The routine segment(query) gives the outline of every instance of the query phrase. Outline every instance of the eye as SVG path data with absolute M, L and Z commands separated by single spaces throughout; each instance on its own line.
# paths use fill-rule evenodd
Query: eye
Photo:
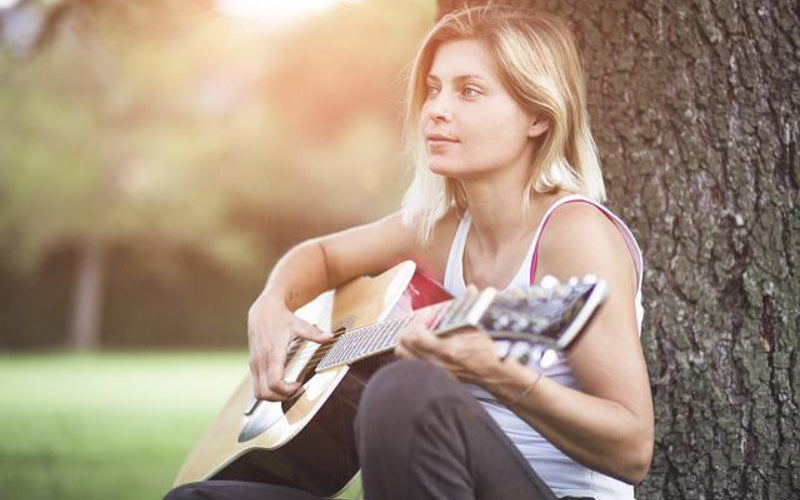
M 475 87 L 469 86 L 463 88 L 462 93 L 465 97 L 469 98 L 473 98 L 477 97 L 483 93 L 480 90 Z
M 439 91 L 440 91 L 438 87 L 434 85 L 428 83 L 427 88 L 427 96 L 430 97 L 437 95 L 438 95 Z

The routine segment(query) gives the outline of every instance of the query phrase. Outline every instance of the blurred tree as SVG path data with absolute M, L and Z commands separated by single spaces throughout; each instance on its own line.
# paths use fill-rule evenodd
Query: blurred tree
M 266 113 L 233 113 L 241 96 L 236 91 L 254 77 L 245 72 L 206 67 L 200 58 L 223 58 L 234 44 L 219 44 L 215 55 L 210 41 L 184 31 L 208 13 L 186 3 L 178 10 L 168 2 L 115 3 L 66 1 L 54 8 L 58 22 L 41 22 L 44 31 L 35 40 L 50 39 L 52 43 L 25 42 L 18 45 L 40 48 L 36 56 L 21 62 L 4 57 L 4 82 L 0 103 L 4 119 L 0 127 L 0 177 L 2 188 L 0 224 L 5 252 L 23 269 L 34 269 L 44 256 L 65 245 L 79 250 L 69 343 L 79 350 L 97 346 L 103 294 L 103 272 L 106 253 L 111 246 L 124 241 L 149 253 L 191 246 L 215 261 L 234 268 L 254 265 L 252 244 L 227 220 L 237 193 L 222 192 L 213 179 L 225 177 L 218 165 L 228 151 L 230 136 L 242 128 L 271 129 Z M 259 163 L 270 160 L 265 151 L 250 160 Z M 265 146 L 264 139 L 250 136 L 251 145 Z M 246 147 L 249 139 L 238 137 L 235 144 Z M 224 131 L 215 126 L 222 118 L 228 122 Z M 153 263 L 164 265 L 168 259 L 160 258 Z M 202 85 L 196 83 L 195 78 L 205 78 Z
M 147 316 L 150 334 L 140 330 L 139 337 L 165 343 L 192 340 L 191 328 L 218 324 L 205 299 L 194 307 L 168 307 L 171 294 L 186 295 L 201 262 L 227 270 L 227 282 L 259 287 L 275 257 L 301 239 L 372 219 L 396 207 L 403 185 L 403 164 L 398 152 L 404 71 L 423 32 L 433 22 L 435 3 L 419 0 L 401 3 L 379 0 L 343 4 L 274 31 L 219 13 L 212 2 L 152 0 L 110 2 L 95 0 L 65 0 L 58 2 L 21 1 L 11 10 L 0 10 L 0 34 L 7 50 L 0 52 L 0 200 L 0 265 L 32 276 L 46 268 L 46 260 L 58 255 L 61 265 L 76 254 L 71 345 L 88 347 L 96 343 L 100 315 L 114 326 L 103 337 L 135 344 L 135 323 Z M 24 314 L 13 312 L 15 339 L 11 345 L 38 343 L 24 334 Z M 175 283 L 168 291 L 142 279 L 141 266 L 153 268 L 152 276 Z M 33 289 L 27 301 L 47 300 Z M 138 283 L 135 287 L 120 283 L 123 276 Z M 239 331 L 238 321 L 228 328 Z

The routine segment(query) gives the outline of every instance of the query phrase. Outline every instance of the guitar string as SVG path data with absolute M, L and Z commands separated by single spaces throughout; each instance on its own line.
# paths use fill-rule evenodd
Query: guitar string
M 433 325 L 440 326 L 447 315 L 458 317 L 462 313 L 470 309 L 474 301 L 454 299 L 413 311 L 408 314 L 375 323 L 370 324 L 351 330 L 342 330 L 334 334 L 334 341 L 326 344 L 318 345 L 309 358 L 302 363 L 301 374 L 312 366 L 316 367 L 321 360 L 325 358 L 333 348 L 337 346 L 337 342 L 347 335 L 353 336 L 355 344 L 356 351 L 360 348 L 370 347 L 354 357 L 352 350 L 345 352 L 344 358 L 336 361 L 332 364 L 339 364 L 354 360 L 359 357 L 368 356 L 379 352 L 394 344 L 399 330 L 424 311 L 438 309 L 431 323 Z M 309 342 L 295 337 L 287 353 L 286 367 L 294 360 L 301 348 L 308 348 Z M 364 334 L 363 338 L 359 339 L 354 336 Z M 389 343 L 385 345 L 380 345 L 388 339 Z M 389 327 L 383 333 L 380 329 Z M 449 322 L 454 318 L 448 318 Z
M 396 341 L 396 333 L 412 319 L 427 310 L 439 309 L 433 323 L 438 326 L 440 321 L 444 319 L 447 313 L 453 313 L 453 316 L 457 316 L 461 309 L 472 305 L 472 301 L 454 299 L 413 311 L 409 314 L 370 324 L 351 330 L 343 330 L 338 333 L 333 332 L 335 337 L 330 343 L 318 345 L 314 352 L 303 364 L 305 368 L 312 364 L 317 365 L 345 336 L 366 334 L 363 339 L 354 340 L 356 348 L 368 346 L 375 336 L 373 330 L 379 330 L 393 322 L 397 322 L 395 330 L 390 332 L 391 337 L 384 340 L 391 340 L 389 344 L 381 346 L 377 350 L 372 346 L 359 355 L 370 355 L 391 346 Z M 287 359 L 286 366 L 295 359 L 300 349 L 308 347 L 308 342 L 303 339 L 295 338 L 287 353 Z
M 338 340 L 347 334 L 362 334 L 368 330 L 378 328 L 394 321 L 398 321 L 398 326 L 397 331 L 392 332 L 392 344 L 396 338 L 396 334 L 402 326 L 409 323 L 414 317 L 427 310 L 434 309 L 438 306 L 443 311 L 447 309 L 447 306 L 458 302 L 451 300 L 413 311 L 409 314 L 367 325 L 351 330 L 345 330 L 336 335 L 335 339 Z M 305 367 L 311 364 L 317 365 L 337 343 L 333 340 L 331 343 L 319 345 L 312 356 L 304 363 Z M 301 345 L 309 345 L 300 339 L 294 339 L 292 342 L 297 341 L 294 346 L 290 347 L 290 353 L 287 352 L 287 365 L 294 360 L 294 356 Z M 442 318 L 445 314 L 439 314 L 435 317 L 436 321 Z M 390 344 L 373 352 L 377 352 L 391 346 L 391 342 Z M 370 339 L 373 335 L 367 335 L 365 339 Z M 371 354 L 372 352 L 368 351 L 361 354 Z
M 399 323 L 391 334 L 391 342 L 376 349 L 370 345 L 370 339 L 375 335 L 366 335 L 363 339 L 366 343 L 359 346 L 356 339 L 356 347 L 370 346 L 361 355 L 371 355 L 391 346 L 395 341 L 397 332 L 414 317 L 428 310 L 436 310 L 436 314 L 431 320 L 432 325 L 441 326 L 448 315 L 453 316 L 447 318 L 447 322 L 464 315 L 472 306 L 478 296 L 473 296 L 466 300 L 456 299 L 432 305 L 418 310 L 412 311 L 409 315 L 401 316 L 348 331 L 340 334 L 352 333 L 351 334 L 369 332 L 370 329 L 379 328 L 395 321 Z M 317 363 L 326 356 L 336 343 L 321 345 L 312 357 L 306 362 L 306 366 L 310 363 Z M 343 362 L 337 360 L 337 364 Z
M 337 343 L 333 342 L 332 343 L 321 345 L 316 349 L 314 353 L 305 363 L 306 367 L 310 364 L 318 364 Z M 381 327 L 392 321 L 395 321 L 399 318 L 394 318 L 385 322 L 377 323 L 340 333 L 336 338 L 340 338 L 349 333 L 354 335 L 375 332 L 368 332 L 368 330 L 375 329 Z M 398 325 L 397 331 L 392 332 L 393 337 L 392 341 L 389 345 L 383 346 L 376 352 L 391 346 L 396 338 L 396 334 L 399 329 L 410 321 L 414 315 L 412 314 L 406 322 L 398 322 L 397 327 Z M 374 335 L 365 335 L 364 340 L 369 341 Z M 368 350 L 361 354 L 371 354 L 373 351 Z

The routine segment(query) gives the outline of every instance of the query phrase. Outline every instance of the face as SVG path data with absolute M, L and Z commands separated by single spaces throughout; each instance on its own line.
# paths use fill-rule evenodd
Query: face
M 460 40 L 444 43 L 436 51 L 427 80 L 428 95 L 420 114 L 420 129 L 425 138 L 431 170 L 438 174 L 462 180 L 483 176 L 506 168 L 521 168 L 526 170 L 532 161 L 533 149 L 531 138 L 543 132 L 541 123 L 536 123 L 506 91 L 495 68 L 494 62 L 482 43 L 472 40 Z

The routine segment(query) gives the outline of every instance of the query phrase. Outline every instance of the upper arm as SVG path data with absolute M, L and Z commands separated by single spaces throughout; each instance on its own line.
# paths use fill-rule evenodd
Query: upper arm
M 637 280 L 636 272 L 630 252 L 618 228 L 597 208 L 585 203 L 576 203 L 561 206 L 553 213 L 540 242 L 537 276 L 550 274 L 561 280 L 574 276 L 593 274 L 606 280 L 609 286 L 609 294 L 605 302 L 569 353 L 568 358 L 575 376 L 583 391 L 598 397 L 615 401 L 645 420 L 652 422 L 652 404 L 646 368 L 640 342 L 635 307 Z
M 323 252 L 328 282 L 332 288 L 359 276 L 378 274 L 404 260 L 411 259 L 420 267 L 439 279 L 443 273 L 442 244 L 443 240 L 440 236 L 452 225 L 450 213 L 436 224 L 432 241 L 424 246 L 419 240 L 415 225 L 404 225 L 400 212 L 395 212 L 377 221 L 311 240 L 312 244 L 318 244 Z

